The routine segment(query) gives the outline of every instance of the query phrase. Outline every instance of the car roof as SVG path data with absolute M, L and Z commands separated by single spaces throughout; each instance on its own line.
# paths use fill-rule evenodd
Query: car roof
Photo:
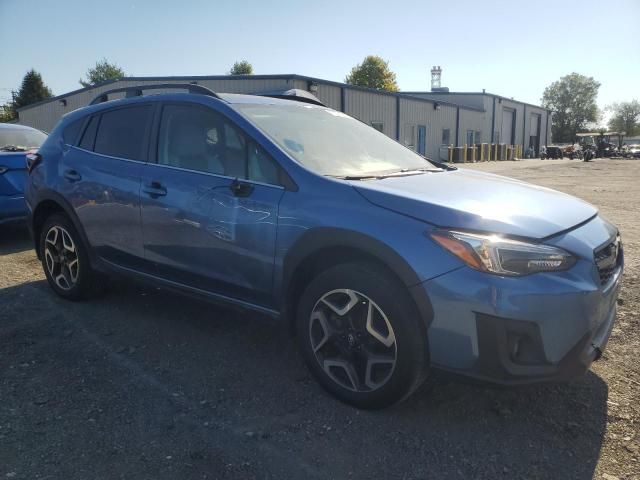
M 256 95 L 228 93 L 217 93 L 217 98 L 195 93 L 179 92 L 172 92 L 168 93 L 156 93 L 148 95 L 136 96 L 110 100 L 81 107 L 64 115 L 62 122 L 66 124 L 84 116 L 115 107 L 150 101 L 156 102 L 165 100 L 170 101 L 178 101 L 191 98 L 209 99 L 215 101 L 221 101 L 230 105 L 239 104 L 272 105 L 295 106 L 309 108 L 329 108 L 295 100 L 292 100 Z
M 286 105 L 311 106 L 312 104 L 291 98 L 292 100 L 259 95 L 238 94 L 228 93 L 218 93 L 217 95 L 223 100 L 231 104 L 249 104 L 272 105 Z

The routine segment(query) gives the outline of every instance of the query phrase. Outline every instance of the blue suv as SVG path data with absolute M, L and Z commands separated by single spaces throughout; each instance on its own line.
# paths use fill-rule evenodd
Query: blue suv
M 198 85 L 181 85 L 190 92 L 143 95 L 142 90 L 180 85 L 118 89 L 65 116 L 37 153 L 28 156 L 29 179 L 26 194 L 35 246 L 52 289 L 63 298 L 77 300 L 92 294 L 105 274 L 120 273 L 216 301 L 240 306 L 287 322 L 296 336 L 308 367 L 323 387 L 343 401 L 362 408 L 381 408 L 406 398 L 436 368 L 504 384 L 565 380 L 581 374 L 601 355 L 614 324 L 623 257 L 619 233 L 593 206 L 571 196 L 503 177 L 441 165 L 425 159 L 356 119 L 321 105 L 249 95 L 216 94 Z M 126 98 L 108 101 L 108 95 L 125 91 Z
M 46 139 L 47 135 L 40 131 L 29 127 L 15 124 L 0 123 L 0 225 L 9 223 L 24 222 L 27 216 L 27 209 L 24 197 L 24 189 L 27 175 L 25 160 L 27 154 L 35 152 Z

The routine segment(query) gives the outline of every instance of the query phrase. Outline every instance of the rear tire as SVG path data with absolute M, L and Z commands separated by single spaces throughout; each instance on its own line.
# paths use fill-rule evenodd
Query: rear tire
M 46 219 L 42 228 L 39 243 L 41 262 L 48 282 L 52 289 L 60 296 L 69 300 L 79 300 L 88 298 L 101 290 L 98 284 L 99 277 L 91 268 L 86 247 L 70 219 L 65 214 L 55 213 Z
M 426 329 L 406 288 L 384 269 L 365 263 L 350 263 L 334 266 L 322 272 L 310 282 L 299 301 L 296 318 L 297 338 L 308 367 L 321 385 L 340 400 L 360 408 L 383 408 L 401 401 L 411 394 L 427 377 L 429 356 Z

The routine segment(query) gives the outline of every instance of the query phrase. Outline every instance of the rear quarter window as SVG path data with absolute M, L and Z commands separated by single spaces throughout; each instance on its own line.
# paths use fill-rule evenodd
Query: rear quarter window
M 64 130 L 62 135 L 64 143 L 70 145 L 76 145 L 78 141 L 85 118 L 82 118 L 70 123 Z
M 100 116 L 92 116 L 85 130 L 79 145 L 79 147 L 88 150 L 93 150 L 99 117 Z

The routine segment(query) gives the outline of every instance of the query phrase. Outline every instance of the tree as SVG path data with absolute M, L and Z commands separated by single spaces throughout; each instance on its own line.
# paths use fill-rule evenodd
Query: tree
M 125 73 L 117 64 L 109 63 L 107 59 L 103 58 L 100 62 L 99 60 L 94 67 L 88 69 L 86 74 L 87 80 L 80 79 L 79 82 L 83 87 L 87 87 L 102 83 L 111 80 L 117 80 L 125 76 Z
M 363 62 L 353 67 L 350 73 L 345 79 L 345 83 L 353 85 L 394 92 L 400 91 L 396 81 L 396 76 L 394 72 L 390 70 L 388 62 L 378 56 L 368 55 Z
M 553 111 L 552 124 L 552 136 L 556 142 L 574 142 L 576 133 L 584 130 L 588 123 L 597 121 L 598 111 L 596 100 L 600 83 L 593 78 L 575 73 L 571 73 L 554 82 L 543 91 L 542 105 Z
M 634 136 L 640 133 L 640 102 L 634 99 L 634 100 L 627 102 L 615 103 L 608 108 L 613 114 L 609 121 L 608 125 L 610 130 L 620 132 L 626 132 L 626 136 Z
M 253 75 L 253 68 L 251 64 L 246 60 L 242 60 L 237 63 L 236 61 L 229 72 L 230 75 Z
M 24 75 L 19 91 L 11 91 L 12 100 L 0 108 L 0 121 L 6 122 L 17 118 L 17 109 L 40 101 L 51 97 L 53 92 L 45 85 L 40 74 L 32 69 Z

